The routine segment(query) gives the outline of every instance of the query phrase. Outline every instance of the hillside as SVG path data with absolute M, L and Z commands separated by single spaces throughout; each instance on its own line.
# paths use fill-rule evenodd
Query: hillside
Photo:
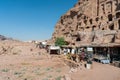
M 0 35 L 0 40 L 14 40 L 12 38 L 8 38 L 2 35 Z

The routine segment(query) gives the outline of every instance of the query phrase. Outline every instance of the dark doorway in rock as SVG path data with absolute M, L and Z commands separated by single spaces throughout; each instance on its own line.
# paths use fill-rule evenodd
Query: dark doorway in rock
M 89 29 L 91 27 L 87 26 L 86 29 Z
M 116 11 L 119 11 L 120 9 L 120 3 L 118 3 L 118 0 L 117 1 L 118 4 L 117 5 Z
M 80 37 L 77 37 L 76 41 L 81 41 Z
M 103 16 L 101 16 L 101 20 L 103 20 Z
M 96 22 L 100 21 L 99 20 L 98 16 L 96 19 Z
M 90 24 L 92 24 L 92 19 L 88 20 L 90 21 Z
M 116 18 L 120 18 L 120 12 L 117 12 L 116 14 Z
M 114 24 L 113 24 L 109 26 L 110 31 L 111 30 L 114 30 Z
M 61 23 L 62 25 L 64 21 L 62 20 L 64 19 L 61 19 Z
M 102 30 L 105 30 L 103 27 Z
M 87 24 L 87 20 L 84 20 L 84 23 Z
M 119 31 L 120 29 L 120 20 L 118 20 L 118 21 Z
M 112 21 L 112 14 L 109 14 L 108 16 L 108 20 L 111 21 Z
M 93 26 L 92 29 L 92 31 L 94 31 L 96 27 L 97 26 Z

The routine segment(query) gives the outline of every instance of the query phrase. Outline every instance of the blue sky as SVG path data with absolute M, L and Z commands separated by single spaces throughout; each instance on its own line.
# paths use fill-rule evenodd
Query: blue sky
M 43 40 L 51 38 L 53 31 L 54 33 L 54 28 L 56 24 L 62 15 L 66 13 L 70 8 L 72 8 L 77 1 L 78 0 L 0 0 L 0 34 L 3 35 L 17 39 L 25 41 L 30 40 Z

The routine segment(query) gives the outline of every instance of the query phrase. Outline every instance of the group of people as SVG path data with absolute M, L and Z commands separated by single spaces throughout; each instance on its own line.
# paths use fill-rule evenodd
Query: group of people
M 93 54 L 91 53 L 93 52 L 91 52 L 85 51 L 87 50 L 83 48 L 79 49 L 79 52 L 78 49 L 74 48 L 69 49 L 71 48 L 64 48 L 63 51 L 64 55 L 66 55 L 68 59 L 70 59 L 76 62 L 90 61 L 92 61 Z
M 75 54 L 76 53 L 74 48 L 72 49 L 68 48 L 64 48 L 63 51 L 64 55 L 71 53 L 71 54 Z

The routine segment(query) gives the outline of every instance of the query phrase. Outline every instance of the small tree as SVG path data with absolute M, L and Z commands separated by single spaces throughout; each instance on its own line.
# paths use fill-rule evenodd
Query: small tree
M 67 44 L 64 39 L 63 37 L 59 37 L 61 38 L 57 38 L 55 42 L 55 45 L 58 46 L 66 45 Z

